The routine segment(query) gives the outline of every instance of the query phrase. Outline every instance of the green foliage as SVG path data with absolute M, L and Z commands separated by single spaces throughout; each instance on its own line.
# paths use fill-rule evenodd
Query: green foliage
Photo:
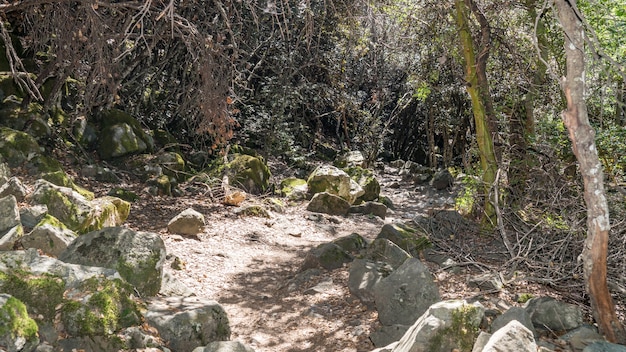
M 623 181 L 626 176 L 626 127 L 618 126 L 614 124 L 610 124 L 599 131 L 596 137 L 596 145 L 598 149 L 598 153 L 601 161 L 608 176 L 614 181 Z

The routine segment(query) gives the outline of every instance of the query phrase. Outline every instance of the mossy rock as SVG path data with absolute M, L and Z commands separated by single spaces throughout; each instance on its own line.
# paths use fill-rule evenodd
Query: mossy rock
M 11 74 L 7 72 L 1 72 L 6 70 L 0 70 L 0 93 L 1 91 L 0 99 L 4 100 L 7 96 L 8 97 L 12 95 L 22 98 L 22 93 L 17 85 L 14 80 Z M 1 64 L 3 58 L 5 59 L 4 51 L 2 51 L 2 55 L 0 55 L 0 66 Z
M 168 150 L 178 151 L 179 149 L 178 147 L 179 143 L 175 136 L 169 132 L 165 130 L 161 129 L 157 129 L 152 131 L 154 137 L 155 143 L 161 147 L 165 148 Z
M 166 175 L 162 175 L 151 179 L 145 183 L 153 188 L 154 192 L 153 190 L 152 194 L 157 195 L 172 196 L 172 190 L 173 186 L 171 182 L 170 177 Z
M 45 173 L 41 175 L 42 178 L 58 186 L 67 187 L 77 192 L 89 200 L 94 200 L 94 193 L 74 183 L 74 181 L 63 171 L 55 171 L 53 172 Z
M 8 349 L 8 351 L 31 351 L 39 344 L 38 331 L 38 326 L 34 320 L 29 317 L 26 307 L 20 300 L 7 294 L 0 293 L 0 345 Z
M 116 197 L 131 203 L 136 201 L 140 198 L 139 197 L 135 192 L 121 188 L 112 188 L 108 193 L 109 196 Z
M 36 140 L 27 133 L 15 130 L 5 127 L 0 127 L 0 154 L 9 165 L 11 167 L 17 167 L 36 156 L 40 154 L 42 150 Z
M 295 200 L 301 200 L 305 199 L 308 191 L 307 180 L 292 177 L 282 180 L 280 186 L 280 191 L 281 195 L 290 199 Z
M 117 226 L 123 224 L 130 214 L 130 203 L 117 197 L 106 196 L 94 199 L 90 203 L 92 210 L 76 232 L 83 234 L 92 231 L 98 230 L 107 227 Z
M 480 330 L 479 328 L 484 316 L 484 309 L 475 305 L 464 304 L 451 311 L 451 316 L 446 320 L 446 326 L 438 330 L 436 334 L 430 339 L 429 343 L 428 352 L 445 352 L 454 350 L 465 351 L 472 351 L 473 346 Z
M 245 206 L 240 208 L 235 211 L 236 214 L 242 216 L 248 216 L 259 217 L 270 218 L 270 215 L 268 211 L 263 206 L 259 205 L 248 205 L 250 206 Z
M 363 188 L 364 193 L 358 198 L 357 197 L 356 203 L 378 200 L 381 188 L 381 187 L 372 170 L 362 168 L 362 167 L 355 166 L 348 168 L 344 169 L 349 176 Z
M 29 172 L 38 173 L 45 174 L 43 173 L 63 172 L 63 168 L 60 162 L 53 158 L 43 155 L 37 155 L 27 163 L 28 168 L 31 169 Z
M 123 111 L 116 109 L 112 109 L 102 113 L 100 117 L 102 121 L 102 127 L 98 149 L 99 154 L 102 158 L 107 160 L 126 155 L 140 153 L 153 150 L 154 146 L 153 138 L 145 132 L 139 122 L 129 114 Z
M 342 170 L 330 165 L 321 165 L 312 172 L 307 181 L 308 189 L 310 197 L 318 193 L 326 192 L 340 197 L 351 203 L 350 200 L 351 185 L 350 176 Z
M 416 229 L 401 223 L 395 223 L 393 224 L 386 224 L 382 227 L 380 232 L 377 236 L 377 238 L 384 238 L 389 240 L 413 256 L 418 256 L 419 252 L 431 246 L 431 242 L 426 235 L 421 233 Z
M 157 155 L 154 161 L 162 167 L 164 174 L 175 178 L 179 181 L 183 181 L 187 178 L 187 174 L 185 173 L 186 167 L 186 163 L 181 154 L 174 152 L 164 152 L 164 153 Z
M 23 302 L 28 308 L 30 314 L 34 316 L 40 316 L 43 321 L 50 322 L 54 320 L 57 305 L 64 301 L 63 294 L 65 290 L 65 284 L 61 278 L 56 276 L 47 274 L 41 275 L 34 275 L 28 272 L 19 270 L 13 270 L 6 273 L 0 272 L 0 292 L 7 293 Z
M 67 296 L 73 298 L 62 305 L 60 312 L 60 319 L 67 334 L 74 337 L 91 336 L 111 336 L 122 328 L 140 324 L 139 306 L 130 298 L 134 292 L 131 285 L 119 279 L 109 280 L 98 277 L 94 277 L 87 280 L 77 287 L 68 291 Z
M 268 167 L 262 159 L 248 155 L 237 155 L 232 161 L 225 165 L 225 169 L 229 177 L 229 183 L 234 186 L 239 187 L 252 194 L 261 194 L 267 191 L 269 187 L 269 182 L 271 175 Z

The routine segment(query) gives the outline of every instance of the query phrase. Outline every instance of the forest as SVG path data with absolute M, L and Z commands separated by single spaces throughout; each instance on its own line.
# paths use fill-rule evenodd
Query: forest
M 508 251 L 507 267 L 514 273 L 519 267 L 532 272 L 535 281 L 561 291 L 582 288 L 600 332 L 611 342 L 626 343 L 624 324 L 626 279 L 626 0 L 448 0 L 1 0 L 0 5 L 0 125 L 36 134 L 40 144 L 52 155 L 73 154 L 82 163 L 93 163 L 102 157 L 95 144 L 96 131 L 113 119 L 111 109 L 132 115 L 152 137 L 177 150 L 187 162 L 190 174 L 210 166 L 236 148 L 250 149 L 267 159 L 274 158 L 291 167 L 304 169 L 311 160 L 331 161 L 346 151 L 362 151 L 367 166 L 402 159 L 437 170 L 446 169 L 464 185 L 464 193 L 456 199 L 456 211 L 480 225 L 482 235 L 500 237 Z

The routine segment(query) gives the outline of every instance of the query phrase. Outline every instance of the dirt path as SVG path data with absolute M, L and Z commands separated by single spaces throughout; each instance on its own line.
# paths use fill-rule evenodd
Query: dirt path
M 163 236 L 168 252 L 168 269 L 176 257 L 182 264 L 182 270 L 171 270 L 172 274 L 198 295 L 219 301 L 228 313 L 232 332 L 231 338 L 251 345 L 257 352 L 306 351 L 369 351 L 375 348 L 367 336 L 378 326 L 376 311 L 369 310 L 350 294 L 347 288 L 348 272 L 347 267 L 329 272 L 321 270 L 318 275 L 303 279 L 296 276 L 305 253 L 317 245 L 355 232 L 370 240 L 374 239 L 384 224 L 396 221 L 406 221 L 418 214 L 454 200 L 449 192 L 434 192 L 427 186 L 418 190 L 393 175 L 398 170 L 388 170 L 380 178 L 383 188 L 382 193 L 388 195 L 396 205 L 396 210 L 384 220 L 375 217 L 352 214 L 346 217 L 338 217 L 306 212 L 304 203 L 289 203 L 284 213 L 273 212 L 270 218 L 239 216 L 234 213 L 235 208 L 217 204 L 201 197 L 158 198 L 154 196 L 135 204 L 127 225 L 139 230 L 158 232 Z M 167 222 L 179 212 L 191 206 L 205 215 L 208 226 L 196 239 L 166 233 Z

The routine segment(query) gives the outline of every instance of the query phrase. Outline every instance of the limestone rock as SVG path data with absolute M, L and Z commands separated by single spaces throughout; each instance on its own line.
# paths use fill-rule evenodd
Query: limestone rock
M 20 220 L 23 226 L 27 228 L 34 228 L 48 213 L 48 209 L 46 205 L 39 204 L 20 208 L 19 213 L 20 211 Z
M 380 281 L 380 283 L 374 287 L 374 296 L 380 322 L 384 325 L 391 325 L 396 324 L 411 325 L 428 309 L 430 305 L 440 300 L 439 290 L 431 273 L 429 272 L 427 267 L 415 258 L 410 258 L 388 276 Z
M 147 310 L 144 315 L 146 322 L 158 330 L 161 338 L 165 340 L 173 351 L 192 351 L 198 347 L 204 346 L 215 341 L 224 341 L 230 339 L 230 328 L 228 318 L 225 311 L 217 302 L 197 297 L 160 297 L 149 299 Z
M 24 303 L 8 294 L 0 293 L 0 345 L 8 349 L 8 352 L 31 351 L 39 344 L 38 331 L 38 327 L 35 321 L 29 317 Z
M 583 317 L 582 312 L 577 306 L 563 302 L 558 301 L 550 297 L 538 297 L 532 299 L 527 302 L 525 307 L 531 318 L 535 328 L 553 331 L 568 331 L 577 328 L 583 324 Z
M 7 197 L 5 196 L 11 195 L 15 196 L 16 200 L 19 202 L 23 201 L 27 194 L 28 193 L 26 187 L 22 183 L 17 177 L 10 177 L 5 184 L 0 185 L 0 198 Z
M 8 230 L 4 231 L 0 233 L 0 251 L 9 251 L 13 249 L 23 235 L 24 233 L 22 225 L 19 224 Z
M 41 174 L 41 178 L 53 184 L 58 186 L 70 188 L 83 196 L 89 200 L 93 200 L 94 196 L 93 192 L 89 191 L 82 187 L 76 184 L 65 172 L 61 170 L 49 172 Z
M 363 259 L 355 259 L 350 265 L 348 283 L 348 288 L 351 294 L 358 298 L 362 303 L 369 307 L 374 307 L 375 303 L 374 288 L 381 280 L 389 275 L 394 269 L 388 264 L 381 262 L 375 262 Z
M 154 296 L 160 291 L 163 268 L 166 253 L 165 246 L 159 235 L 147 232 L 136 232 L 127 228 L 111 227 L 82 235 L 73 242 L 59 255 L 59 259 L 68 263 L 109 268 L 117 270 L 122 277 L 137 289 L 142 296 Z
M 361 151 L 348 151 L 342 155 L 337 158 L 334 162 L 335 166 L 342 168 L 351 167 L 365 167 L 366 159 Z
M 349 202 L 342 198 L 338 196 L 325 192 L 321 193 L 316 193 L 310 201 L 307 206 L 307 210 L 313 212 L 330 214 L 331 215 L 346 215 L 350 208 Z
M 254 349 L 238 341 L 216 341 L 211 343 L 204 347 L 199 347 L 195 348 L 192 352 L 254 352 Z
M 389 264 L 394 270 L 401 266 L 406 260 L 412 257 L 411 255 L 391 241 L 385 238 L 376 238 L 370 245 L 364 257 L 373 261 L 382 261 Z
M 340 268 L 344 265 L 343 264 L 352 261 L 352 256 L 337 245 L 333 243 L 327 243 L 317 246 L 308 252 L 300 269 L 302 271 L 318 267 L 322 267 L 328 270 Z
M 269 181 L 271 177 L 271 174 L 268 167 L 262 159 L 260 158 L 249 155 L 237 155 L 233 160 L 226 165 L 227 172 L 230 174 L 229 181 L 232 186 L 240 187 L 247 192 L 253 194 L 261 194 L 267 191 L 269 187 Z
M 41 250 L 42 252 L 55 257 L 59 256 L 61 252 L 65 250 L 73 240 L 77 237 L 76 233 L 66 228 L 65 226 L 52 216 L 49 215 L 34 227 L 32 231 L 21 238 L 20 242 L 24 248 L 35 248 Z
M 480 324 L 484 315 L 484 308 L 478 303 L 468 304 L 464 301 L 444 301 L 436 303 L 429 307 L 427 311 L 416 320 L 394 348 L 392 352 L 419 352 L 423 351 L 446 352 L 457 349 L 466 351 L 471 349 L 478 333 Z
M 185 235 L 192 235 L 194 236 L 201 232 L 206 224 L 205 221 L 204 215 L 191 208 L 188 208 L 171 219 L 168 224 L 168 231 L 171 233 Z
M 537 352 L 537 345 L 534 339 L 532 332 L 525 327 L 521 323 L 516 320 L 512 320 L 493 334 L 492 335 L 484 348 L 482 352 Z
M 0 199 L 0 236 L 6 231 L 20 224 L 20 216 L 16 198 L 12 195 L 8 195 Z
M 353 194 L 352 188 L 355 187 L 352 183 L 356 183 L 350 177 L 347 173 L 333 166 L 327 165 L 321 165 L 312 172 L 307 181 L 309 193 L 311 197 L 318 193 L 325 192 L 342 198 L 350 204 L 352 204 L 360 194 Z
M 373 171 L 368 169 L 364 169 L 360 167 L 353 167 L 345 169 L 345 170 L 350 176 L 352 180 L 359 184 L 359 186 L 363 189 L 363 193 L 358 197 L 357 202 L 366 201 L 364 202 L 377 200 L 380 194 L 381 189 L 380 184 L 374 175 Z

